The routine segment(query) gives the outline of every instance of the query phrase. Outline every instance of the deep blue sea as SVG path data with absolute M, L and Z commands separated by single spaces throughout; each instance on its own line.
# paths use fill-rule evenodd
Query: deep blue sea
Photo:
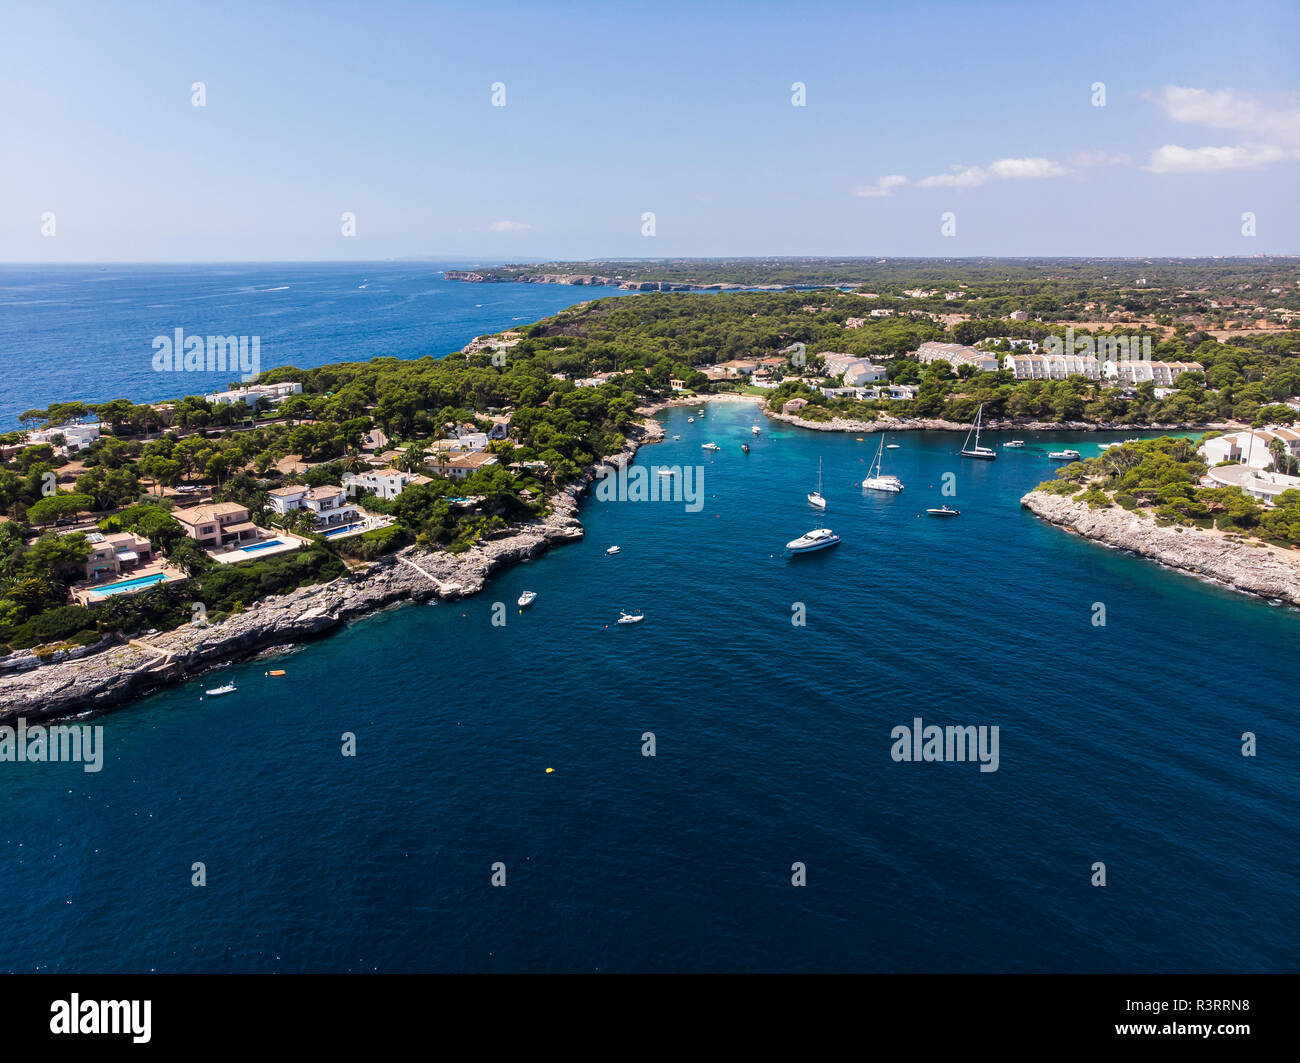
M 1300 784 L 1295 681 L 1300 613 L 1226 591 L 1058 532 L 1019 508 L 1019 495 L 1052 472 L 1045 452 L 1071 442 L 1089 456 L 1103 437 L 1042 436 L 989 464 L 960 460 L 952 433 L 899 434 L 885 465 L 908 485 L 899 497 L 859 490 L 877 442 L 768 423 L 754 440 L 755 406 L 713 403 L 701 422 L 686 408 L 664 412 L 667 440 L 638 453 L 641 465 L 703 465 L 704 505 L 589 500 L 581 513 L 588 537 L 502 574 L 481 596 L 461 603 L 399 606 L 282 657 L 233 666 L 102 717 L 107 755 L 98 775 L 65 765 L 0 765 L 0 888 L 11 914 L 0 942 L 0 971 L 1295 971 Z M 927 724 L 1000 726 L 1000 770 L 982 774 L 975 763 L 894 763 L 890 730 L 919 716 Z M 792 560 L 783 544 L 818 525 L 842 535 L 839 548 Z M 482 297 L 533 299 L 548 288 L 464 286 Z M 827 511 L 807 507 L 821 458 Z M 951 521 L 917 515 L 945 500 L 962 511 Z M 512 323 L 506 305 L 464 336 Z M 237 694 L 200 701 L 202 690 L 230 680 Z M 1258 735 L 1258 757 L 1240 755 L 1244 731 Z M 523 615 L 512 603 L 527 588 L 540 596 Z M 622 609 L 646 613 L 641 625 L 616 626 Z M 327 344 L 314 361 L 357 355 L 350 350 Z M 340 756 L 342 733 L 357 735 L 357 757 Z M 193 862 L 206 864 L 207 886 L 190 885 Z M 642 757 L 642 733 L 654 732 L 658 755 Z M 791 886 L 792 863 L 806 865 L 807 886 Z M 494 862 L 506 864 L 506 887 L 491 886 Z M 1097 861 L 1108 869 L 1104 889 L 1089 884 Z M 940 496 L 944 473 L 955 473 L 956 496 Z M 494 602 L 505 603 L 505 627 L 492 625 Z M 1106 627 L 1093 626 L 1094 603 L 1106 605 Z
M 261 369 L 283 365 L 310 368 L 324 364 L 386 356 L 409 358 L 446 355 L 478 336 L 528 324 L 588 297 L 627 294 L 616 289 L 531 285 L 472 284 L 443 280 L 442 270 L 466 265 L 400 262 L 194 265 L 130 265 L 0 266 L 0 432 L 18 428 L 18 414 L 59 401 L 127 398 L 136 402 L 155 401 L 224 388 L 238 377 L 236 373 L 168 373 L 155 371 L 153 339 L 182 329 L 185 335 L 259 336 Z

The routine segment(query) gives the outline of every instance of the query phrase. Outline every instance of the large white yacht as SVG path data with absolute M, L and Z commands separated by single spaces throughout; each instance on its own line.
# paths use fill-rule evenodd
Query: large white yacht
M 786 544 L 788 549 L 795 553 L 803 553 L 815 551 L 836 545 L 840 543 L 840 537 L 836 535 L 829 529 L 816 529 Z

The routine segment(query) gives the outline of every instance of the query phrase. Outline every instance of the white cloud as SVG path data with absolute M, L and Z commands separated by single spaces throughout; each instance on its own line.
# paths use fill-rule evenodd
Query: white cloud
M 1272 104 L 1259 98 L 1227 90 L 1212 91 L 1181 86 L 1166 86 L 1152 98 L 1171 121 L 1237 132 L 1240 141 L 1235 145 L 1188 148 L 1168 143 L 1152 151 L 1145 167 L 1151 173 L 1217 173 L 1261 168 L 1280 161 L 1300 159 L 1300 108 L 1293 99 L 1281 104 Z
M 998 159 L 983 168 L 975 166 L 956 167 L 949 173 L 929 176 L 918 182 L 918 186 L 924 188 L 974 188 L 995 180 L 1032 180 L 1068 176 L 1072 172 L 1060 163 L 1040 157 Z
M 895 189 L 904 186 L 909 183 L 907 178 L 901 175 L 889 175 L 879 178 L 874 184 L 858 186 L 854 191 L 855 195 L 861 197 L 885 197 L 892 196 Z
M 506 232 L 517 233 L 528 232 L 532 230 L 531 224 L 527 223 L 505 220 L 493 222 L 490 227 L 490 231 L 495 232 Z
M 1187 148 L 1175 145 L 1164 145 L 1151 153 L 1144 169 L 1154 173 L 1216 173 L 1255 169 L 1289 157 L 1286 152 L 1271 146 L 1230 146 Z

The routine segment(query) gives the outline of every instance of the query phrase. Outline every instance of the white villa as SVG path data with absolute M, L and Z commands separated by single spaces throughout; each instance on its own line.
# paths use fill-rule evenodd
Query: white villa
M 61 454 L 70 454 L 85 448 L 100 438 L 102 424 L 97 423 L 72 423 L 33 431 L 28 434 L 27 441 L 28 445 L 44 443 L 54 445 Z M 63 443 L 55 445 L 54 440 L 61 436 Z
M 464 479 L 481 468 L 497 464 L 497 458 L 484 452 L 455 453 L 447 456 L 433 455 L 426 459 L 426 465 L 438 475 L 451 479 Z
M 1206 441 L 1199 450 L 1211 467 L 1224 462 L 1236 462 L 1254 469 L 1264 469 L 1272 466 L 1274 458 L 1269 446 L 1274 439 L 1281 439 L 1289 455 L 1300 457 L 1300 432 L 1287 428 L 1274 427 L 1265 430 L 1243 431 L 1222 435 Z
M 203 395 L 208 402 L 214 405 L 233 404 L 242 400 L 250 405 L 262 398 L 273 404 L 282 402 L 292 395 L 302 393 L 302 386 L 300 382 L 288 381 L 274 384 L 252 385 Z
M 417 474 L 412 474 L 390 467 L 343 476 L 344 487 L 371 492 L 381 499 L 390 500 L 396 498 L 408 485 L 431 483 L 430 477 Z
M 356 507 L 347 501 L 344 487 L 324 486 L 311 488 L 301 485 L 288 485 L 268 491 L 268 508 L 281 515 L 286 515 L 304 509 L 312 511 L 316 517 L 316 529 L 321 530 L 358 522 L 362 519 Z

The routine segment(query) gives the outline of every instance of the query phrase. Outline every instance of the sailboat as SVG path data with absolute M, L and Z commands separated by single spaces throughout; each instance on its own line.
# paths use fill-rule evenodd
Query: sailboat
M 821 492 L 822 486 L 822 465 L 820 457 L 819 459 L 819 468 L 818 487 L 816 491 L 808 494 L 807 499 L 810 504 L 819 509 L 825 509 L 827 504 Z
M 977 416 L 974 423 L 969 431 L 960 453 L 963 457 L 987 460 L 994 460 L 997 456 L 996 451 L 991 448 L 980 445 L 980 434 L 982 423 L 982 412 L 983 404 L 981 404 L 977 412 Z M 970 446 L 972 433 L 974 437 L 974 445 Z
M 883 454 L 885 447 L 885 438 L 882 433 L 880 445 L 875 459 L 867 477 L 861 482 L 864 489 L 895 493 L 902 492 L 904 484 L 897 476 L 882 473 L 881 469 Z

